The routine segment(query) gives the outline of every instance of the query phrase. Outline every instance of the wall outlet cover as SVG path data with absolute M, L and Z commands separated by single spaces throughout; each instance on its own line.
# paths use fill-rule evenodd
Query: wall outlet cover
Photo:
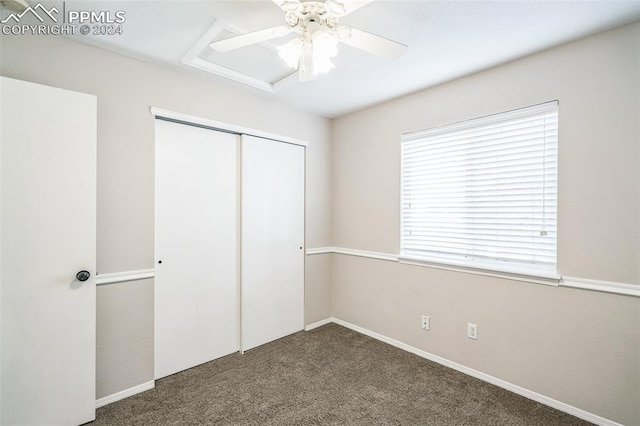
M 469 323 L 468 324 L 467 333 L 467 337 L 471 339 L 477 340 L 478 336 L 478 328 L 477 324 Z
M 422 315 L 422 317 L 421 326 L 423 330 L 428 331 L 430 330 L 430 317 L 425 315 Z

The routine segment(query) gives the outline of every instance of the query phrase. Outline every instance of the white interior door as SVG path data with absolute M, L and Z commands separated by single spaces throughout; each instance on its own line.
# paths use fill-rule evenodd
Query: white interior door
M 96 97 L 1 77 L 0 83 L 1 159 L 0 167 L 1 297 L 1 379 L 0 424 L 5 425 L 79 425 L 95 418 L 95 336 L 96 182 Z M 76 279 L 76 273 L 82 270 L 90 271 L 91 277 L 83 282 Z
M 155 220 L 156 236 L 155 311 L 155 377 L 160 378 L 234 352 L 239 350 L 238 325 L 238 136 L 186 125 L 156 120 L 156 172 L 155 191 L 156 213 Z
M 242 349 L 247 350 L 304 329 L 304 198 L 305 176 L 305 147 L 244 135 L 242 139 L 242 336 Z

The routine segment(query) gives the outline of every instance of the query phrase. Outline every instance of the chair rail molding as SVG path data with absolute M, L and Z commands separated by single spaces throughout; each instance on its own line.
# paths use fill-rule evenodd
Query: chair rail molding
M 155 274 L 154 269 L 146 269 L 144 270 L 139 270 L 119 272 L 114 273 L 98 274 L 96 276 L 96 285 L 102 285 L 127 282 L 147 279 L 154 278 Z
M 503 275 L 497 272 L 495 274 L 478 272 L 469 269 L 444 266 L 436 266 L 429 264 L 425 264 L 405 261 L 399 255 L 387 253 L 366 251 L 357 249 L 338 247 L 319 247 L 306 249 L 306 255 L 335 254 L 362 257 L 372 259 L 397 262 L 410 265 L 449 270 L 474 274 L 494 276 L 501 278 L 535 282 L 535 280 L 520 279 Z M 582 290 L 595 291 L 605 293 L 615 294 L 634 297 L 640 297 L 640 285 L 597 280 L 563 276 L 556 286 Z
M 563 276 L 559 286 L 573 288 L 618 294 L 636 297 L 640 297 L 640 285 L 622 283 L 596 280 Z

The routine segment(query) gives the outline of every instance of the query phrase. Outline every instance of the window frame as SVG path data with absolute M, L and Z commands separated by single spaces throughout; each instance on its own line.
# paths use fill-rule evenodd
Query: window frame
M 404 245 L 405 197 L 404 186 L 405 172 L 405 158 L 403 148 L 403 143 L 438 134 L 444 134 L 478 126 L 477 122 L 482 122 L 486 125 L 492 122 L 507 120 L 545 110 L 554 110 L 558 118 L 558 124 L 555 149 L 557 157 L 559 145 L 559 100 L 542 103 L 443 125 L 432 127 L 422 130 L 402 134 L 400 146 L 400 223 L 399 235 L 400 239 L 400 253 L 398 257 L 399 262 L 409 264 L 456 271 L 469 272 L 481 275 L 494 276 L 557 286 L 561 278 L 558 269 L 558 256 L 557 221 L 558 215 L 556 209 L 555 224 L 556 237 L 555 244 L 555 261 L 552 269 L 538 267 L 533 263 L 530 268 L 522 263 L 514 263 L 495 261 L 487 261 L 477 258 L 465 261 L 461 256 L 449 255 L 422 255 L 418 256 L 405 253 Z M 556 156 L 556 204 L 558 200 L 557 186 L 559 160 Z

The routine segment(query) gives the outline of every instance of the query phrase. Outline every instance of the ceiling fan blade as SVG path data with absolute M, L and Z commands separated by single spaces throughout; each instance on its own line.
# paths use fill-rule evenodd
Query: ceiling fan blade
M 276 5 L 287 12 L 298 12 L 302 10 L 303 8 L 302 4 L 301 4 L 300 0 L 272 0 Z
M 383 37 L 360 30 L 354 28 L 350 28 L 350 31 L 345 31 L 345 35 L 341 36 L 340 41 L 351 46 L 387 59 L 395 59 L 399 57 L 407 50 L 408 46 L 401 43 L 390 40 Z
M 292 31 L 291 28 L 283 26 L 276 26 L 278 27 L 273 27 L 232 37 L 218 41 L 212 42 L 209 46 L 214 50 L 220 52 L 225 52 L 229 51 L 250 45 L 259 43 L 273 39 L 282 37 L 288 34 Z

